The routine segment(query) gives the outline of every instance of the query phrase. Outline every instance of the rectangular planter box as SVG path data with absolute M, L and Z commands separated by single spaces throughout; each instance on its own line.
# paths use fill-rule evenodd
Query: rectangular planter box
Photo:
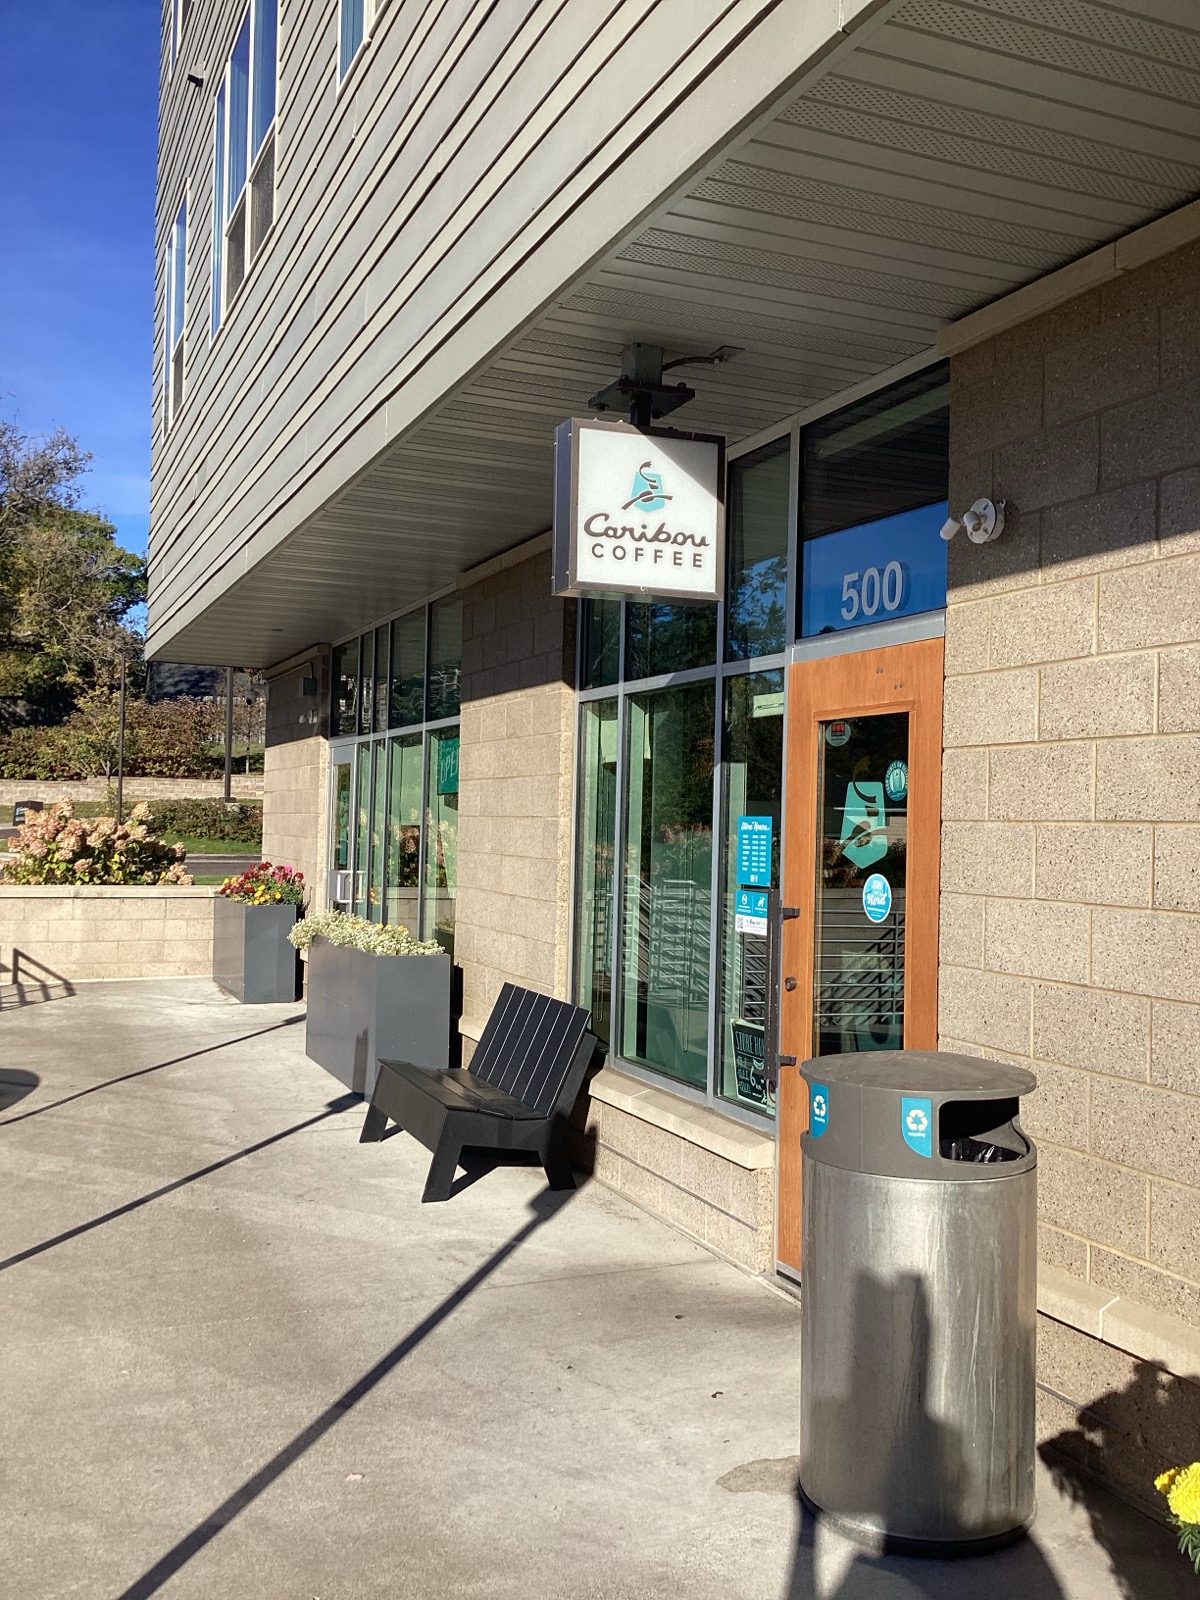
M 379 956 L 332 944 L 317 936 L 309 951 L 307 966 L 307 1011 L 306 1053 L 352 1091 L 368 1097 L 374 1089 L 378 1057 L 401 1059 L 420 1065 L 443 1068 L 450 1065 L 452 1017 L 453 967 L 449 955 Z
M 214 903 L 213 958 L 213 980 L 236 1000 L 246 1004 L 293 1002 L 298 996 L 298 955 L 287 938 L 296 921 L 299 907 L 287 904 L 253 906 L 218 896 Z

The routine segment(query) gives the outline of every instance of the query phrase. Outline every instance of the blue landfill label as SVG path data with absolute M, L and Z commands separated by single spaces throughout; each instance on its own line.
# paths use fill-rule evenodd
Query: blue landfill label
M 932 1105 L 930 1098 L 920 1097 L 902 1097 L 901 1108 L 902 1131 L 905 1142 L 917 1155 L 932 1159 L 933 1149 Z
M 769 888 L 771 883 L 773 832 L 773 817 L 742 815 L 737 818 L 737 881 L 740 887 Z
M 862 901 L 865 914 L 872 923 L 882 923 L 892 910 L 892 889 L 886 877 L 880 873 L 872 873 L 864 884 L 862 892 Z
M 828 1125 L 829 1111 L 829 1091 L 827 1086 L 815 1082 L 811 1084 L 810 1103 L 810 1133 L 812 1138 L 818 1138 L 824 1133 Z

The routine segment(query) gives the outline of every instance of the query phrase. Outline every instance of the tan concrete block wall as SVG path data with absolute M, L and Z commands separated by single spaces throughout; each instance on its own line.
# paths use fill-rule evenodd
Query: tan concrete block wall
M 550 555 L 542 553 L 464 588 L 457 909 L 455 955 L 463 970 L 465 1023 L 469 1027 L 483 1023 L 504 980 L 563 998 L 568 996 L 571 816 L 574 745 L 574 606 L 550 596 Z
M 52 780 L 0 779 L 0 805 L 10 805 L 19 800 L 39 799 L 47 803 L 64 799 L 79 801 L 102 801 L 115 786 L 109 779 L 97 778 L 86 780 Z M 202 779 L 129 777 L 124 780 L 123 791 L 126 803 L 157 799 L 220 799 L 224 791 L 224 778 Z M 260 798 L 264 792 L 263 775 L 234 773 L 232 777 L 232 792 L 235 798 Z
M 947 625 L 940 1026 L 942 1046 L 1029 1063 L 1042 1082 L 1025 1119 L 1042 1148 L 1040 1253 L 1050 1264 L 1144 1305 L 1200 1326 L 1200 950 L 1200 348 L 1179 333 L 1200 320 L 1200 250 L 1193 246 L 966 352 L 952 362 L 951 503 L 956 510 L 984 493 L 1009 501 L 1009 527 L 994 545 L 951 544 Z
M 0 886 L 0 982 L 31 990 L 82 981 L 161 977 L 212 976 L 214 888 L 165 886 L 64 887 Z
M 307 905 L 323 910 L 326 890 L 329 747 L 326 738 L 329 697 L 329 652 L 322 648 L 314 650 L 312 660 L 281 676 L 269 680 L 264 778 L 263 859 L 295 868 L 305 875 Z M 301 694 L 302 681 L 315 669 L 319 690 L 315 697 Z

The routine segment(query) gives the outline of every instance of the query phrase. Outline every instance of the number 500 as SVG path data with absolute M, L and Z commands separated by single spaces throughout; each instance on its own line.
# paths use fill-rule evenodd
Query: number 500
M 841 615 L 846 622 L 854 621 L 860 614 L 865 617 L 875 616 L 881 610 L 886 614 L 893 613 L 900 609 L 904 601 L 905 579 L 904 568 L 898 560 L 888 562 L 882 572 L 873 566 L 860 573 L 846 573 L 843 578 Z

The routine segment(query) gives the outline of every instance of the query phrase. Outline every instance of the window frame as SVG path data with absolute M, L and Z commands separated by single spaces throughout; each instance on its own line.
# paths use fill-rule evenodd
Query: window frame
M 164 363 L 163 430 L 165 435 L 169 432 L 183 404 L 186 393 L 187 315 L 188 267 L 187 236 L 188 194 L 186 188 L 171 225 L 166 245 L 164 299 Z M 176 396 L 175 368 L 177 355 L 180 367 L 178 391 Z M 172 334 L 178 316 L 179 334 Z
M 265 251 L 277 219 L 277 150 L 279 126 L 279 0 L 248 0 L 238 17 L 213 96 L 212 268 L 210 294 L 210 343 L 216 339 Z M 236 142 L 233 138 L 233 69 L 243 30 L 247 38 L 245 102 L 245 172 L 236 195 L 232 193 L 231 179 Z M 274 47 L 270 116 L 255 147 L 255 108 L 261 81 L 256 62 L 259 23 L 265 11 L 274 18 Z M 252 210 L 256 184 L 269 156 L 272 164 L 270 218 L 256 247 L 254 242 Z M 241 275 L 231 293 L 229 276 L 235 233 L 239 241 Z
M 170 0 L 170 59 L 172 70 L 176 64 L 182 47 L 184 36 L 193 8 L 193 0 Z

